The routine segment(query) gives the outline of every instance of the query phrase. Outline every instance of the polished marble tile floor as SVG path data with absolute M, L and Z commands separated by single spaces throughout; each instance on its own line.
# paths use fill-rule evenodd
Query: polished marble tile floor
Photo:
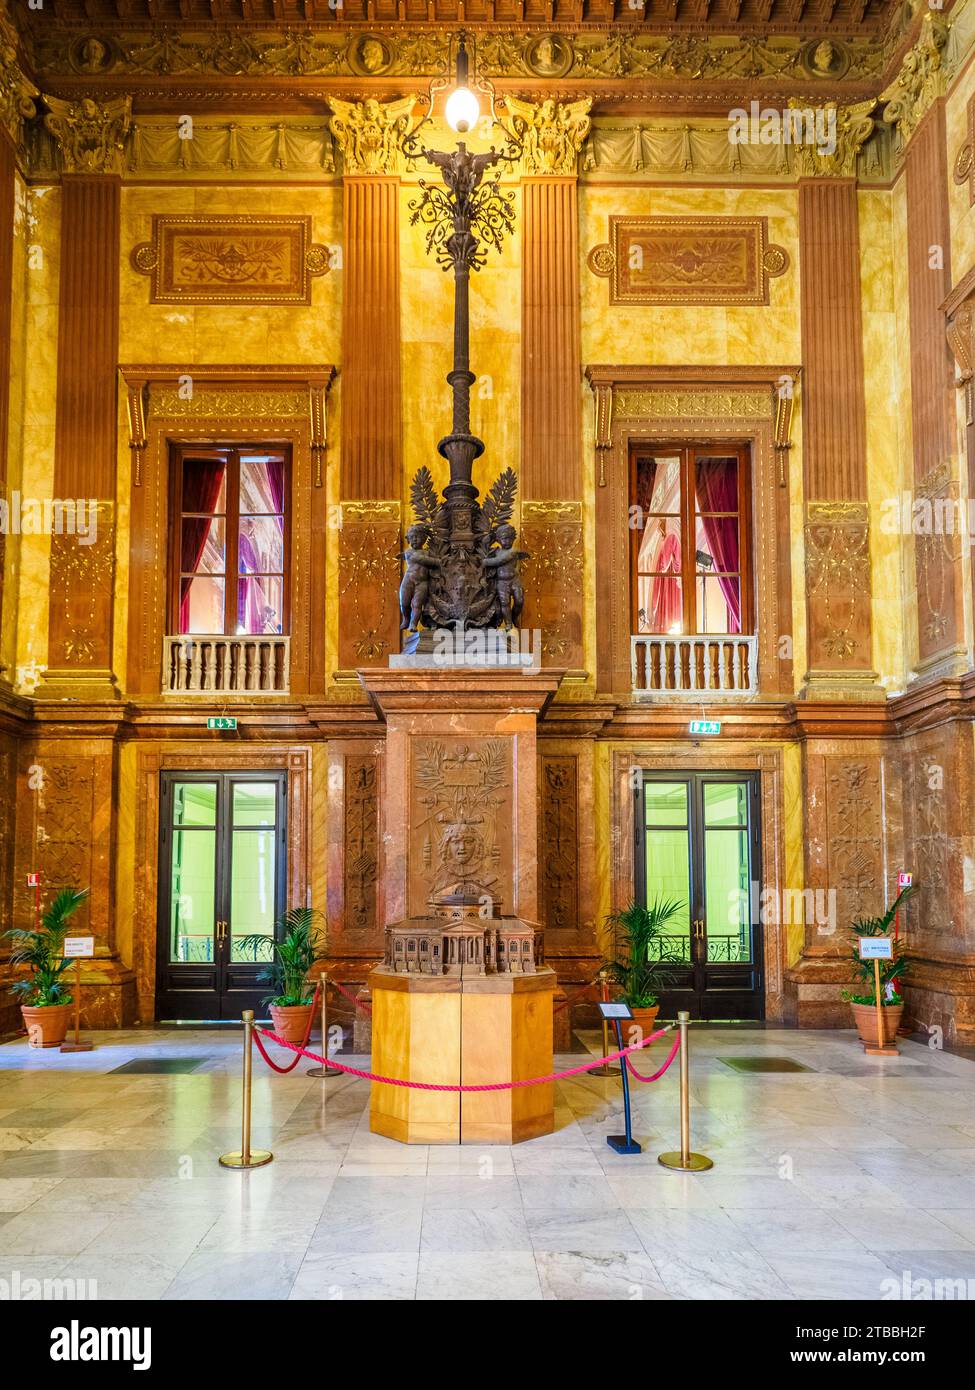
M 96 1034 L 92 1053 L 31 1052 L 22 1041 L 0 1045 L 0 1279 L 84 1279 L 99 1298 L 188 1299 L 884 1299 L 925 1293 L 975 1298 L 975 1061 L 905 1041 L 900 1059 L 865 1057 L 853 1033 L 697 1028 L 692 1031 L 693 1144 L 716 1162 L 711 1172 L 691 1176 L 662 1169 L 656 1155 L 677 1146 L 677 1068 L 653 1086 L 635 1086 L 635 1130 L 644 1154 L 620 1157 L 604 1141 L 621 1128 L 619 1080 L 580 1076 L 557 1085 L 556 1133 L 515 1147 L 405 1147 L 368 1132 L 368 1083 L 348 1078 L 276 1077 L 255 1061 L 253 1144 L 275 1152 L 271 1166 L 243 1174 L 219 1168 L 218 1154 L 239 1147 L 240 1039 L 226 1030 L 146 1029 Z M 193 1072 L 142 1074 L 117 1070 L 130 1060 L 199 1059 Z M 741 1072 L 724 1058 L 792 1058 L 808 1071 Z

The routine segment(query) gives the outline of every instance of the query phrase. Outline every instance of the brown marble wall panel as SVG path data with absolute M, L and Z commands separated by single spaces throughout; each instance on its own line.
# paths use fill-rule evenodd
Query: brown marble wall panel
M 107 522 L 113 514 L 117 447 L 116 377 L 118 360 L 120 179 L 108 176 L 64 175 L 62 182 L 62 206 L 54 489 L 55 497 L 99 499 Z M 77 557 L 81 548 L 73 537 L 64 536 L 52 552 L 52 597 L 49 622 L 49 678 L 55 679 L 58 672 L 109 675 L 112 663 L 113 602 L 111 578 L 114 541 L 97 556 Z M 84 592 L 79 607 L 73 598 L 79 584 Z
M 578 930 L 580 918 L 579 854 L 579 813 L 578 760 L 576 756 L 551 754 L 543 751 L 540 756 L 539 801 L 539 891 L 540 912 L 547 934 Z
M 581 376 L 580 353 L 577 182 L 575 176 L 526 178 L 522 179 L 522 497 L 529 499 L 575 499 L 581 495 Z
M 341 485 L 343 498 L 382 499 L 400 496 L 402 465 L 401 378 L 400 353 L 399 178 L 350 174 L 344 178 L 344 219 L 341 464 Z
M 526 602 L 521 622 L 522 630 L 539 630 L 543 664 L 555 665 L 573 670 L 580 669 L 584 661 L 582 620 L 584 596 L 584 557 L 581 506 L 573 503 L 545 504 L 526 502 L 523 507 L 519 542 L 531 557 L 521 565 Z M 565 514 L 560 518 L 555 509 L 557 505 Z
M 338 661 L 340 669 L 353 670 L 357 665 L 379 661 L 398 651 L 400 618 L 397 597 L 400 575 L 400 527 L 398 502 L 375 505 L 368 502 L 343 503 L 341 530 L 339 534 L 340 556 L 339 574 Z
M 905 163 L 908 221 L 907 249 L 910 326 L 912 428 L 916 493 L 933 501 L 957 502 L 959 485 L 954 458 L 956 451 L 954 365 L 946 336 L 943 303 L 951 288 L 947 155 L 944 100 L 935 103 L 908 145 Z M 963 563 L 959 535 L 919 536 L 915 548 L 918 600 L 918 645 L 922 669 L 957 650 L 964 644 Z
M 856 181 L 851 178 L 799 180 L 799 212 L 803 378 L 803 455 L 807 504 L 806 535 L 808 662 L 810 675 L 835 677 L 871 669 L 871 629 L 868 513 L 866 506 L 866 412 L 862 336 L 859 238 Z

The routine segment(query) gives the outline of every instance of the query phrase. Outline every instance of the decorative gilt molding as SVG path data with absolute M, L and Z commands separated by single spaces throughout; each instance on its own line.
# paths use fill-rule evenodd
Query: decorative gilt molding
M 869 597 L 870 566 L 869 559 L 869 510 L 867 502 L 827 500 L 807 502 L 805 533 L 807 596 L 818 597 L 823 606 L 823 634 L 819 643 L 835 663 L 846 663 L 854 657 L 869 633 L 869 627 L 863 630 L 861 608 L 864 597 Z
M 44 100 L 49 109 L 44 118 L 44 126 L 54 138 L 59 148 L 62 172 L 73 174 L 122 174 L 124 141 L 131 122 L 131 97 L 119 97 L 102 103 L 88 96 L 73 102 L 45 95 Z
M 350 523 L 387 522 L 400 523 L 402 506 L 399 499 L 391 500 L 343 500 L 340 505 L 340 524 Z
M 525 500 L 521 503 L 520 514 L 522 524 L 536 523 L 543 524 L 575 523 L 582 524 L 582 501 L 543 500 Z
M 882 115 L 883 121 L 895 127 L 902 150 L 935 100 L 944 95 L 947 84 L 947 73 L 942 61 L 942 53 L 948 40 L 949 26 L 929 10 L 924 14 L 917 40 L 904 56 L 897 77 L 880 93 L 879 100 L 886 103 Z
M 344 173 L 349 174 L 393 175 L 401 171 L 403 160 L 403 142 L 411 127 L 411 114 L 417 99 L 412 95 L 386 103 L 371 97 L 359 102 L 348 102 L 335 97 L 326 98 L 333 113 L 329 123 L 329 128 L 342 154 Z
M 152 240 L 135 245 L 130 255 L 131 266 L 139 273 L 150 277 L 150 303 L 265 304 L 311 304 L 311 278 L 324 275 L 329 269 L 329 248 L 312 242 L 312 220 L 310 216 L 275 217 L 250 215 L 187 217 L 155 214 L 152 219 Z
M 817 110 L 816 117 L 817 128 L 829 129 L 835 121 L 835 149 L 823 153 L 816 144 L 799 143 L 795 147 L 794 170 L 799 177 L 836 176 L 850 177 L 857 175 L 860 152 L 875 130 L 875 121 L 871 114 L 878 103 L 875 98 L 844 107 L 832 102 Z M 806 103 L 793 97 L 789 103 L 791 109 L 802 109 Z M 826 114 L 821 124 L 819 119 L 820 110 Z
M 330 364 L 316 368 L 298 366 L 168 365 L 124 365 L 119 368 L 126 393 L 129 445 L 133 455 L 133 485 L 141 486 L 150 417 L 231 421 L 279 421 L 305 418 L 309 421 L 314 483 L 317 488 L 324 484 L 324 456 L 327 445 L 326 400 L 337 370 Z
M 767 217 L 609 217 L 610 240 L 591 248 L 586 263 L 593 274 L 610 279 L 610 304 L 769 304 L 769 279 L 784 274 L 790 265 L 785 248 L 767 242 Z
M 16 150 L 23 149 L 24 122 L 36 116 L 35 98 L 39 95 L 38 90 L 25 74 L 19 62 L 18 49 L 19 36 L 16 29 L 4 12 L 0 10 L 0 124 L 8 133 Z
M 536 104 L 509 95 L 504 98 L 505 106 L 512 118 L 512 126 L 522 143 L 521 172 L 527 175 L 554 175 L 571 176 L 576 174 L 579 154 L 591 128 L 590 112 L 593 98 L 589 96 L 570 103 L 564 103 L 548 98 Z

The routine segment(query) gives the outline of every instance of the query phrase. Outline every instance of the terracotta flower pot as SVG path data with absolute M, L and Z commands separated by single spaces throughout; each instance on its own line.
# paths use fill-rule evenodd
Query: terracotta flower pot
M 860 1041 L 874 1046 L 878 1041 L 877 1009 L 875 1005 L 857 1004 L 852 1002 L 851 1006 Z M 904 1004 L 882 1006 L 885 1045 L 894 1041 L 903 1015 Z
M 42 1048 L 57 1047 L 65 1040 L 73 1007 L 72 1003 L 42 1006 L 21 1005 L 21 1012 L 31 1047 Z
M 299 1044 L 304 1043 L 312 1010 L 312 1003 L 296 1006 L 284 1006 L 270 1005 L 269 1009 L 275 1034 L 286 1041 Z
M 659 1010 L 659 1005 L 640 1008 L 632 1007 L 633 1021 L 624 1027 L 624 1038 L 627 1038 L 627 1029 L 637 1028 L 641 1034 L 639 1038 L 633 1037 L 632 1042 L 640 1042 L 653 1032 L 655 1023 Z

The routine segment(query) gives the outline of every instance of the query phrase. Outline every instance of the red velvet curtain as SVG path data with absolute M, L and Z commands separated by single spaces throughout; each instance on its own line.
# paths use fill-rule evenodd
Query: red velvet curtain
M 717 574 L 718 582 L 728 609 L 728 632 L 736 634 L 741 632 L 741 611 L 739 581 L 735 576 L 739 570 L 738 496 L 737 459 L 713 458 L 697 460 L 695 482 L 697 502 L 706 539 L 716 571 L 731 571 L 732 575 Z M 728 512 L 735 515 L 714 516 L 707 513 Z
M 181 511 L 186 512 L 211 513 L 218 500 L 226 471 L 226 461 L 219 459 L 186 460 L 182 464 Z M 212 516 L 205 515 L 182 518 L 181 569 L 185 576 L 181 578 L 179 624 L 180 634 L 186 633 L 189 629 L 191 576 L 196 571 L 202 557 L 213 520 Z

